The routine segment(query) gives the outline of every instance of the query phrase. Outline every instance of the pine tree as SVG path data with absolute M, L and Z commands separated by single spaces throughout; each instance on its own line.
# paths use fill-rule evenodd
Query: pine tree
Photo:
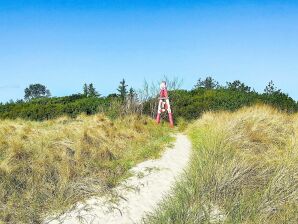
M 86 97 L 88 97 L 88 91 L 89 93 L 88 89 L 88 85 L 85 83 L 83 87 L 83 95 Z
M 127 94 L 127 88 L 128 84 L 127 86 L 124 78 L 120 83 L 120 84 L 117 90 L 119 92 L 118 96 L 119 96 L 122 102 L 124 102 L 126 98 Z
M 281 89 L 278 89 L 275 85 L 273 81 L 271 80 L 265 88 L 264 90 L 265 94 L 269 94 L 270 96 L 270 94 L 279 93 L 281 92 Z
M 251 87 L 247 86 L 239 80 L 236 80 L 232 82 L 227 82 L 227 89 L 235 91 L 244 92 L 251 92 Z
M 129 89 L 128 96 L 129 100 L 132 102 L 135 98 L 136 94 L 134 89 L 132 87 Z
M 90 85 L 89 83 L 88 90 L 88 96 L 91 97 L 99 97 L 99 94 L 96 90 L 92 83 Z
M 83 95 L 86 97 L 99 97 L 100 95 L 96 90 L 93 84 L 92 83 L 88 85 L 88 84 L 85 83 L 83 87 Z
M 196 86 L 195 84 L 195 89 L 200 88 L 211 89 L 215 89 L 220 87 L 218 82 L 211 77 L 209 76 L 208 78 L 207 76 L 205 80 L 202 80 L 201 78 L 198 80 Z

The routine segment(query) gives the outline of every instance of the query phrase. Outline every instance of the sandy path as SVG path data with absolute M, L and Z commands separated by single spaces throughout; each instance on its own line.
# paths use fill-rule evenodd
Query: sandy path
M 83 223 L 102 224 L 126 224 L 139 223 L 146 212 L 151 212 L 155 208 L 165 195 L 169 193 L 175 181 L 183 171 L 189 161 L 191 149 L 191 145 L 187 137 L 181 134 L 178 134 L 174 147 L 167 149 L 161 158 L 157 160 L 150 160 L 139 164 L 131 170 L 135 175 L 129 178 L 118 187 L 115 190 L 120 199 L 116 202 L 111 202 L 111 199 L 106 197 L 94 198 L 88 200 L 83 204 L 78 204 L 73 210 L 68 212 L 57 219 L 44 223 L 56 224 L 60 223 L 69 224 Z

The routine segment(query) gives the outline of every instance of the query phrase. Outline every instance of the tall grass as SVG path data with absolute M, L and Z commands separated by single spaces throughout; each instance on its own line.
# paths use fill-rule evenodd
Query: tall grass
M 151 119 L 140 116 L 128 116 L 111 121 L 102 114 L 91 116 L 82 115 L 74 119 L 64 117 L 54 120 L 42 122 L 33 122 L 21 120 L 0 120 L 0 223 L 40 223 L 47 214 L 64 209 L 78 201 L 99 193 L 104 193 L 115 186 L 121 180 L 129 175 L 128 170 L 137 163 L 148 158 L 157 157 L 162 149 L 171 139 L 167 125 L 158 127 Z
M 194 150 L 191 163 L 184 177 L 174 188 L 173 195 L 168 197 L 156 211 L 145 219 L 144 223 L 266 223 L 298 223 L 298 131 L 298 115 L 290 115 L 281 113 L 269 107 L 263 106 L 244 108 L 234 113 L 222 112 L 206 114 L 190 126 L 188 132 L 193 144 Z

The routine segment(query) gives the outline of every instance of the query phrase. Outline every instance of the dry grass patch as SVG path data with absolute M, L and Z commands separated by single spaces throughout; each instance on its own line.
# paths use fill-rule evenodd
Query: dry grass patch
M 265 106 L 255 106 L 242 109 L 233 113 L 228 112 L 208 113 L 191 125 L 188 131 L 194 147 L 192 162 L 183 180 L 175 186 L 174 196 L 167 198 L 161 207 L 153 214 L 147 217 L 146 223 L 277 223 L 298 223 L 298 115 L 289 115 Z
M 121 180 L 129 175 L 128 170 L 137 163 L 145 159 L 157 157 L 166 144 L 173 140 L 169 135 L 169 129 L 166 125 L 158 126 L 149 118 L 138 116 L 129 116 L 112 121 L 102 114 L 91 116 L 80 116 L 75 119 L 64 117 L 54 120 L 42 122 L 35 122 L 20 120 L 0 120 L 0 222 L 9 223 L 40 223 L 45 216 L 51 212 L 60 211 L 78 201 L 99 193 L 103 193 L 114 187 Z

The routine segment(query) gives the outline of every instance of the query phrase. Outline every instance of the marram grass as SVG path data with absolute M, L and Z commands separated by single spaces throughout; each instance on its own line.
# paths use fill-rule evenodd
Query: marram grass
M 266 106 L 255 106 L 241 109 L 236 112 L 212 112 L 204 114 L 202 118 L 194 122 L 188 129 L 188 133 L 193 144 L 194 149 L 191 163 L 182 178 L 174 188 L 173 194 L 166 199 L 156 211 L 145 218 L 144 222 L 152 224 L 205 223 L 294 223 L 298 223 L 298 115 L 289 115 L 278 111 Z
M 76 202 L 96 194 L 105 193 L 123 179 L 129 175 L 128 170 L 137 163 L 145 159 L 157 157 L 166 144 L 172 140 L 169 130 L 168 125 L 157 126 L 152 119 L 140 116 L 128 116 L 112 121 L 103 115 L 81 116 L 75 119 L 64 117 L 58 119 L 41 122 L 36 122 L 20 120 L 0 120 L 0 223 L 39 223 L 49 214 L 61 211 L 67 208 Z

